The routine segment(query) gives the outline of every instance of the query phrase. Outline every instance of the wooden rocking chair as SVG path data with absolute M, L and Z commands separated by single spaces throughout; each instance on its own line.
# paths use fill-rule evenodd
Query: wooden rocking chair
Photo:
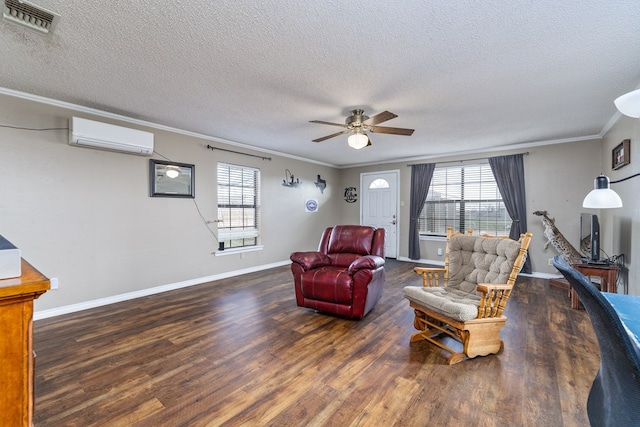
M 529 232 L 521 235 L 518 242 L 505 237 L 473 236 L 470 229 L 467 234 L 455 233 L 450 226 L 447 233 L 447 243 L 444 268 L 427 268 L 415 267 L 415 272 L 422 275 L 423 287 L 410 286 L 404 287 L 404 293 L 415 313 L 414 326 L 418 331 L 410 339 L 411 343 L 424 339 L 450 353 L 448 360 L 449 366 L 465 359 L 497 353 L 502 350 L 504 345 L 500 337 L 500 331 L 505 324 L 507 319 L 503 314 L 517 276 L 526 260 L 527 250 L 533 235 Z M 443 333 L 461 342 L 463 347 L 461 352 L 453 350 L 438 340 Z M 439 286 L 441 278 L 444 286 Z

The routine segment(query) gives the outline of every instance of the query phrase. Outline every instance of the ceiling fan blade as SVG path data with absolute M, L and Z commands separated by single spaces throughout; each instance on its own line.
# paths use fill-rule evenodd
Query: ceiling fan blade
M 326 140 L 340 135 L 343 134 L 351 132 L 351 130 L 347 130 L 349 129 L 340 132 L 316 139 L 313 140 L 313 142 L 321 142 Z
M 309 122 L 312 123 L 323 124 L 328 125 L 337 126 L 345 128 L 348 126 L 344 124 L 342 124 L 334 123 L 330 122 L 315 120 L 313 120 Z
M 399 128 L 391 127 L 372 126 L 368 129 L 372 132 L 377 133 L 383 133 L 409 136 L 413 134 L 414 130 L 414 129 Z
M 384 112 L 377 114 L 362 122 L 366 125 L 368 125 L 372 126 L 394 118 L 398 117 L 397 115 L 388 111 L 384 111 Z

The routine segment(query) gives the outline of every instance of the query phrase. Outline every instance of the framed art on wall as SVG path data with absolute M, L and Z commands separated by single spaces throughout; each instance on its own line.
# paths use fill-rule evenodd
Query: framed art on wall
M 615 170 L 620 168 L 630 163 L 630 139 L 625 139 L 617 146 L 612 150 L 612 169 Z
M 149 169 L 150 173 L 150 197 L 172 197 L 195 198 L 194 187 L 194 178 L 195 166 L 191 164 L 180 163 L 160 160 L 150 159 Z

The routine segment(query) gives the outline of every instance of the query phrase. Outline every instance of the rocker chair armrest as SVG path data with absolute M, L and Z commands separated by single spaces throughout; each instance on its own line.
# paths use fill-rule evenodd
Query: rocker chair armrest
M 435 268 L 419 267 L 415 267 L 414 270 L 415 273 L 422 275 L 423 281 L 423 287 L 438 287 L 440 284 L 440 275 L 444 276 L 447 270 L 443 268 Z
M 487 293 L 492 290 L 509 290 L 513 288 L 513 286 L 512 285 L 504 284 L 478 284 L 476 289 L 478 290 L 476 291 L 483 293 Z
M 477 318 L 488 318 L 501 317 L 508 301 L 513 286 L 506 284 L 478 284 L 476 290 L 482 293 L 480 302 L 478 308 L 478 314 Z
M 290 255 L 290 261 L 298 264 L 306 271 L 324 266 L 327 266 L 331 264 L 331 260 L 326 254 L 319 252 L 295 252 Z
M 418 274 L 429 273 L 445 273 L 447 269 L 442 268 L 422 267 L 414 267 L 414 272 Z

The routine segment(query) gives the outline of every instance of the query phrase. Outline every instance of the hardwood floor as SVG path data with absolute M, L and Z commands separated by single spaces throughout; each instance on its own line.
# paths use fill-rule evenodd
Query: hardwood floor
M 402 294 L 402 286 L 420 283 L 420 278 L 411 271 L 415 264 L 387 260 L 385 293 L 375 309 L 360 321 L 346 320 L 296 307 L 291 274 L 288 267 L 232 278 L 35 322 L 36 388 L 34 421 L 36 426 L 454 426 L 588 426 L 585 405 L 589 389 L 599 364 L 599 351 L 589 319 L 583 310 L 572 310 L 565 290 L 549 286 L 546 280 L 519 278 L 506 312 L 509 319 L 502 333 L 506 349 L 497 356 L 479 357 L 449 367 L 438 349 L 426 342 L 408 344 L 413 330 L 413 313 Z

